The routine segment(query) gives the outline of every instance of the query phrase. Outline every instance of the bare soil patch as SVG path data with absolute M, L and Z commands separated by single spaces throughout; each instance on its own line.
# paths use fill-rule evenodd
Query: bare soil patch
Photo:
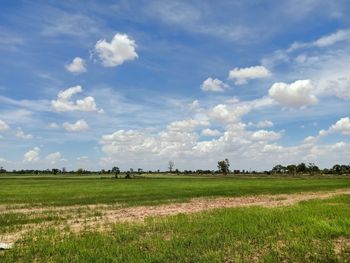
M 104 211 L 101 220 L 91 222 L 85 218 L 82 220 L 76 220 L 71 225 L 72 229 L 79 231 L 81 227 L 85 227 L 80 223 L 83 222 L 88 225 L 100 224 L 104 222 L 109 223 L 128 221 L 143 221 L 146 217 L 169 216 L 184 213 L 186 214 L 222 208 L 229 208 L 255 206 L 268 207 L 276 207 L 293 205 L 299 202 L 314 199 L 325 199 L 336 195 L 345 194 L 350 194 L 350 189 L 336 190 L 338 191 L 328 192 L 300 193 L 294 194 L 268 195 L 249 196 L 226 198 L 199 198 L 193 199 L 189 202 L 185 203 L 178 203 L 154 206 L 145 206 L 133 207 Z
M 343 252 L 348 253 L 350 257 L 350 238 L 344 237 L 340 237 L 334 240 L 334 251 L 336 255 L 340 255 Z M 350 258 L 349 256 L 349 261 L 346 262 L 350 262 Z
M 49 211 L 59 211 L 71 214 L 70 218 L 57 226 L 63 229 L 66 225 L 75 232 L 79 232 L 87 228 L 91 228 L 97 230 L 104 230 L 111 223 L 130 221 L 136 221 L 141 222 L 147 217 L 170 216 L 184 213 L 187 214 L 194 213 L 222 208 L 230 208 L 256 206 L 267 207 L 277 207 L 293 205 L 299 202 L 314 199 L 324 199 L 343 194 L 350 194 L 350 189 L 342 189 L 330 192 L 310 192 L 290 194 L 270 195 L 245 196 L 241 197 L 209 198 L 197 198 L 185 203 L 177 203 L 153 206 L 144 206 L 121 208 L 116 205 L 108 205 L 102 204 L 82 206 L 53 207 L 29 208 L 20 208 L 16 207 L 13 209 L 6 209 L 6 213 L 12 212 L 25 213 L 41 213 Z M 0 241 L 14 242 L 20 238 L 28 229 L 32 230 L 46 227 L 58 224 L 49 224 L 47 222 L 23 228 L 15 233 L 6 234 L 6 236 L 0 236 Z M 90 211 L 97 211 L 100 215 L 98 216 L 93 216 Z M 80 210 L 79 214 L 74 210 Z M 5 212 L 0 209 L 0 213 Z M 84 213 L 80 211 L 89 211 Z

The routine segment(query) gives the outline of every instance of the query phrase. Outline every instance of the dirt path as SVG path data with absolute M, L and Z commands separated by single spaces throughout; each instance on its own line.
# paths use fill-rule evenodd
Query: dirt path
M 344 189 L 330 192 L 322 192 L 302 193 L 292 194 L 270 195 L 264 195 L 222 198 L 199 198 L 193 199 L 189 202 L 185 203 L 178 203 L 154 206 L 143 206 L 112 210 L 105 211 L 101 219 L 97 221 L 93 219 L 90 223 L 86 218 L 81 220 L 76 220 L 70 224 L 72 228 L 78 231 L 83 227 L 87 225 L 91 226 L 100 224 L 105 222 L 110 223 L 129 221 L 142 221 L 147 217 L 168 216 L 186 213 L 186 214 L 222 208 L 232 208 L 253 206 L 272 207 L 288 206 L 303 201 L 314 199 L 325 199 L 334 196 L 344 194 L 350 194 L 350 189 Z
M 26 213 L 49 211 L 63 211 L 74 214 L 74 208 L 79 209 L 85 208 L 90 211 L 95 209 L 100 212 L 100 216 L 92 216 L 88 214 L 79 214 L 79 216 L 65 221 L 64 224 L 59 224 L 58 227 L 68 225 L 75 232 L 83 231 L 85 228 L 100 229 L 105 229 L 108 224 L 112 223 L 130 221 L 142 221 L 147 217 L 169 216 L 184 213 L 188 214 L 222 208 L 229 208 L 255 206 L 270 207 L 276 207 L 293 205 L 299 202 L 314 199 L 325 199 L 334 196 L 344 194 L 350 194 L 350 189 L 342 189 L 330 192 L 308 192 L 291 194 L 269 195 L 264 195 L 222 198 L 197 198 L 185 203 L 177 203 L 153 206 L 145 206 L 122 208 L 116 206 L 99 204 L 98 205 L 58 207 L 26 208 L 14 209 L 10 211 Z M 46 222 L 35 225 L 31 225 L 22 229 L 16 233 L 9 234 L 0 236 L 0 241 L 5 242 L 15 241 L 27 231 L 25 229 L 31 230 L 39 228 L 44 228 L 51 225 Z

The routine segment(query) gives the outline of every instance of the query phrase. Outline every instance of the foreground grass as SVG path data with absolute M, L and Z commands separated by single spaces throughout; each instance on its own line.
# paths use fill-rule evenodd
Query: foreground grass
M 128 180 L 122 179 L 117 180 L 108 178 L 103 179 L 86 177 L 72 178 L 47 177 L 27 178 L 20 177 L 4 178 L 0 178 L 0 204 L 27 204 L 29 207 L 37 205 L 79 205 L 104 203 L 108 204 L 113 203 L 118 203 L 126 206 L 143 205 L 152 205 L 177 201 L 175 202 L 187 201 L 192 198 L 201 197 L 236 196 L 264 194 L 275 194 L 290 193 L 308 191 L 325 191 L 343 188 L 350 188 L 350 178 L 300 178 L 296 179 L 288 178 L 251 178 L 247 179 L 239 178 L 149 178 Z
M 7 262 L 157 262 L 250 262 L 258 261 L 265 262 L 350 262 L 350 195 L 346 195 L 324 200 L 318 200 L 305 202 L 291 207 L 275 208 L 271 209 L 258 207 L 235 209 L 225 209 L 189 215 L 181 215 L 170 217 L 149 219 L 143 224 L 116 224 L 112 226 L 112 230 L 102 233 L 88 231 L 80 234 L 58 231 L 53 229 L 34 233 L 16 245 L 15 249 L 0 255 L 0 261 Z

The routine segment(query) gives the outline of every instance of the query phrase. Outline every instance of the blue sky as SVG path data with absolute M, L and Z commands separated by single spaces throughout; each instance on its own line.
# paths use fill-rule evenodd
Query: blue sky
M 350 104 L 350 5 L 348 1 L 287 0 L 283 1 L 48 1 L 1 1 L 0 21 L 0 165 L 8 169 L 36 168 L 107 169 L 115 165 L 121 168 L 166 169 L 169 160 L 173 160 L 178 169 L 216 169 L 217 160 L 230 158 L 232 169 L 270 169 L 273 165 L 303 162 L 313 162 L 323 168 L 336 163 L 349 163 L 350 143 Z

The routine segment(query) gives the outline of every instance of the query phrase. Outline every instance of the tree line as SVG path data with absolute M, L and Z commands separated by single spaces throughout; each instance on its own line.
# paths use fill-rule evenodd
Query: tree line
M 103 169 L 96 171 L 87 170 L 80 168 L 76 170 L 67 171 L 65 168 L 59 169 L 56 168 L 52 169 L 46 169 L 42 170 L 30 169 L 15 170 L 7 171 L 4 167 L 0 167 L 0 174 L 33 174 L 31 175 L 48 174 L 57 175 L 59 174 L 86 175 L 90 174 L 113 175 L 117 178 L 121 174 L 126 174 L 128 178 L 129 176 L 147 173 L 163 173 L 186 174 L 248 174 L 287 175 L 310 174 L 308 175 L 318 174 L 341 175 L 350 174 L 350 164 L 347 165 L 343 164 L 336 164 L 329 168 L 320 169 L 318 166 L 313 163 L 304 163 L 284 165 L 279 164 L 274 166 L 271 170 L 263 171 L 230 169 L 230 162 L 227 158 L 217 162 L 217 169 L 215 170 L 202 169 L 192 170 L 184 170 L 174 169 L 175 165 L 174 161 L 168 161 L 168 170 L 163 171 L 157 170 L 156 171 L 152 170 L 144 171 L 141 167 L 135 170 L 131 168 L 126 171 L 121 171 L 116 165 L 110 169 Z

